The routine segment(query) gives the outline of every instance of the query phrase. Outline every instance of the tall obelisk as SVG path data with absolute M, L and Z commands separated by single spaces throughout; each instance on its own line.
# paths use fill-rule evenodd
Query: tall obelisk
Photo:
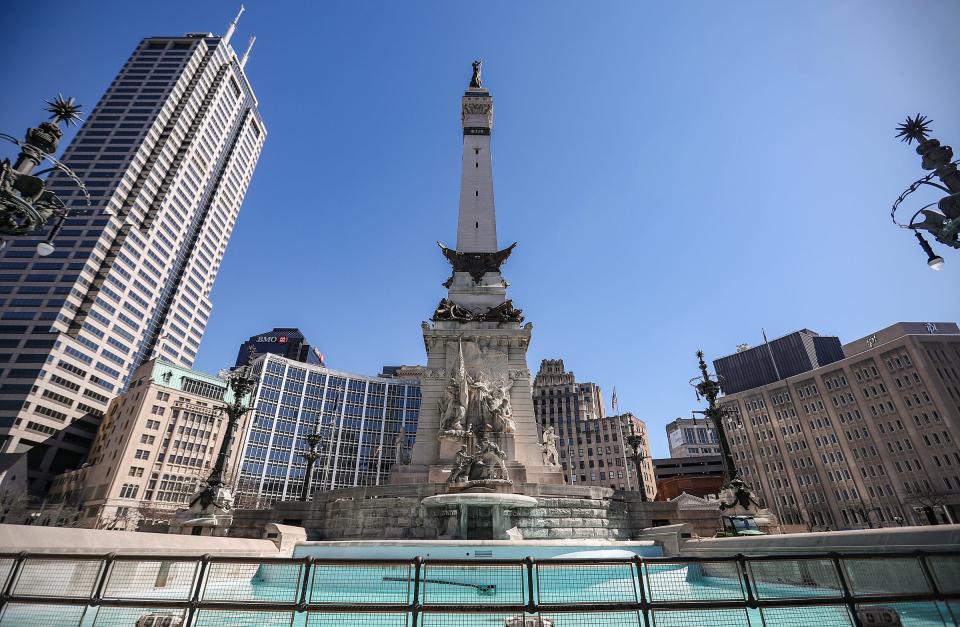
M 531 375 L 525 358 L 533 327 L 506 297 L 507 284 L 499 270 L 516 244 L 498 250 L 490 147 L 493 122 L 493 99 L 482 83 L 481 62 L 477 61 L 461 104 L 463 135 L 462 171 L 456 250 L 440 245 L 454 272 L 444 284 L 448 292 L 433 314 L 431 323 L 423 322 L 423 335 L 428 357 L 422 387 L 423 394 L 416 438 L 409 464 L 393 468 L 392 483 L 445 483 L 449 491 L 490 490 L 519 493 L 525 483 L 564 483 L 560 467 L 546 464 L 533 410 Z

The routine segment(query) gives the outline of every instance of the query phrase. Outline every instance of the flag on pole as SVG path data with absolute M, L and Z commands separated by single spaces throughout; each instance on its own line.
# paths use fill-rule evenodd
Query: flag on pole
M 615 414 L 618 410 L 618 404 L 616 388 L 614 386 L 612 394 L 611 403 L 612 409 Z

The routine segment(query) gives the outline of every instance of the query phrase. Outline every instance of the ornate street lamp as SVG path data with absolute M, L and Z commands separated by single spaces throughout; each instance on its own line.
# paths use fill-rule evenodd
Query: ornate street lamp
M 636 470 L 638 488 L 642 502 L 648 502 L 643 473 L 643 462 L 650 457 L 645 453 L 646 449 L 646 443 L 644 437 L 636 432 L 635 425 L 631 419 L 630 426 L 630 434 L 626 437 L 625 442 L 630 448 L 630 453 L 627 457 L 634 463 Z
M 910 145 L 915 139 L 918 143 L 916 151 L 922 158 L 922 169 L 933 171 L 909 186 L 894 203 L 891 210 L 891 220 L 900 227 L 913 230 L 923 251 L 927 254 L 929 267 L 936 271 L 942 270 L 944 259 L 935 253 L 921 231 L 928 231 L 938 242 L 960 250 L 960 174 L 957 167 L 960 161 L 954 161 L 952 147 L 941 145 L 937 139 L 928 138 L 930 120 L 919 114 L 899 125 L 897 137 Z M 905 224 L 897 220 L 896 213 L 905 199 L 924 185 L 933 187 L 948 193 L 939 200 L 928 204 L 915 212 Z M 940 179 L 941 183 L 933 182 L 934 176 Z
M 723 487 L 727 489 L 732 497 L 731 501 L 721 501 L 721 511 L 739 506 L 746 510 L 760 510 L 761 506 L 744 480 L 736 466 L 727 435 L 724 420 L 728 411 L 716 403 L 721 391 L 721 378 L 718 374 L 711 376 L 707 368 L 703 351 L 697 351 L 701 375 L 690 380 L 690 384 L 695 388 L 698 400 L 707 399 L 708 409 L 696 412 L 710 419 L 717 433 L 721 451 L 725 482 Z
M 227 463 L 236 428 L 241 418 L 252 408 L 245 404 L 247 397 L 251 396 L 258 379 L 253 374 L 252 364 L 256 354 L 255 349 L 251 349 L 247 362 L 239 368 L 228 373 L 228 386 L 233 395 L 232 401 L 217 408 L 217 415 L 226 415 L 226 431 L 221 442 L 215 464 L 204 488 L 191 500 L 189 508 L 196 517 L 186 523 L 196 526 L 221 526 L 221 522 L 229 524 L 232 515 L 233 499 L 225 479 Z
M 321 417 L 314 421 L 312 432 L 306 435 L 305 439 L 308 445 L 307 451 L 300 454 L 306 461 L 306 467 L 304 481 L 299 500 L 302 501 L 307 501 L 312 491 L 314 465 L 317 459 L 327 454 L 326 446 L 320 447 L 324 443 L 325 437 L 321 430 L 322 411 Z M 339 400 L 339 393 L 334 395 L 334 412 Z
M 27 130 L 24 141 L 0 132 L 0 137 L 21 147 L 15 163 L 6 158 L 0 164 L 0 251 L 7 245 L 4 237 L 20 237 L 32 234 L 44 228 L 52 218 L 57 220 L 46 239 L 37 245 L 37 255 L 47 256 L 54 252 L 53 241 L 69 212 L 62 200 L 55 194 L 45 189 L 45 183 L 39 176 L 57 170 L 62 171 L 77 184 L 85 196 L 86 205 L 90 207 L 90 198 L 84 185 L 70 169 L 51 155 L 56 152 L 62 133 L 59 124 L 73 125 L 79 121 L 80 107 L 72 98 L 65 98 L 61 95 L 52 101 L 48 101 L 45 110 L 50 112 L 53 122 L 45 121 Z M 45 159 L 54 166 L 38 172 L 33 172 Z
M 304 481 L 299 500 L 302 501 L 307 501 L 311 492 L 313 471 L 315 462 L 323 453 L 319 450 L 323 440 L 323 436 L 319 429 L 320 423 L 320 419 L 315 419 L 312 432 L 306 435 L 305 439 L 308 445 L 307 451 L 299 455 L 306 460 L 306 467 Z
M 736 478 L 739 478 L 739 471 L 736 466 L 726 433 L 723 419 L 728 412 L 717 404 L 717 399 L 721 391 L 721 381 L 719 375 L 711 376 L 705 363 L 703 350 L 697 353 L 701 375 L 690 380 L 690 384 L 695 388 L 698 401 L 702 398 L 707 400 L 708 406 L 706 410 L 692 412 L 701 414 L 711 421 L 717 434 L 720 445 L 725 484 L 727 485 Z

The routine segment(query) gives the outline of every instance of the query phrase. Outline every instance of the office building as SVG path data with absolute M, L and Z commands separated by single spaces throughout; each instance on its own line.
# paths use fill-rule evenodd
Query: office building
M 233 25 L 222 38 L 203 32 L 171 37 L 148 37 L 139 43 L 61 158 L 85 182 L 93 202 L 88 209 L 76 184 L 60 172 L 52 173 L 48 186 L 74 211 L 55 240 L 56 252 L 42 259 L 35 256 L 36 243 L 47 234 L 12 241 L 0 256 L 0 453 L 27 453 L 32 490 L 43 493 L 54 474 L 81 466 L 110 398 L 125 390 L 133 370 L 156 356 L 189 368 L 193 363 L 211 310 L 210 292 L 266 135 L 253 92 L 243 71 L 247 55 L 239 59 L 230 45 Z
M 110 403 L 89 455 L 89 462 L 82 468 L 55 476 L 49 495 L 51 502 L 71 504 L 80 510 L 79 525 L 84 527 L 131 530 L 168 519 L 178 509 L 184 508 L 211 472 L 225 431 L 224 417 L 218 409 L 232 400 L 232 393 L 224 380 L 158 358 L 149 361 L 136 371 L 128 389 Z
M 843 346 L 844 358 L 784 380 L 723 396 L 720 401 L 730 414 L 725 424 L 735 460 L 750 485 L 785 524 L 837 529 L 902 524 L 960 521 L 960 330 L 955 323 L 900 322 Z
M 256 351 L 257 355 L 268 353 L 279 355 L 295 361 L 306 363 L 324 365 L 324 355 L 316 348 L 310 345 L 301 331 L 296 328 L 275 328 L 270 331 L 254 335 L 240 345 L 236 361 L 235 368 L 246 363 L 252 349 Z
M 671 458 L 681 458 L 719 455 L 720 451 L 717 433 L 710 420 L 706 419 L 684 418 L 679 418 L 667 424 L 666 431 Z
M 544 359 L 534 381 L 533 392 L 534 411 L 541 432 L 548 427 L 553 427 L 557 437 L 557 446 L 565 482 L 571 485 L 595 485 L 614 489 L 635 491 L 639 489 L 633 462 L 627 456 L 630 452 L 623 447 L 624 437 L 630 434 L 631 427 L 644 438 L 646 445 L 644 468 L 644 483 L 648 497 L 652 500 L 656 495 L 656 486 L 645 423 L 629 413 L 605 417 L 600 387 L 595 384 L 577 382 L 574 373 L 566 371 L 562 359 Z
M 313 488 L 318 490 L 388 483 L 391 467 L 410 450 L 414 440 L 420 408 L 421 391 L 419 378 L 381 378 L 344 373 L 269 354 L 257 358 L 254 370 L 261 379 L 253 403 L 252 417 L 242 435 L 237 451 L 240 456 L 235 472 L 235 497 L 241 507 L 266 507 L 273 502 L 298 499 L 303 485 L 306 463 L 301 454 L 307 447 L 305 436 L 315 430 L 322 435 L 321 456 L 314 465 Z
M 724 393 L 731 394 L 781 380 L 828 364 L 844 357 L 839 338 L 821 336 L 806 328 L 751 348 L 741 345 L 734 354 L 720 358 L 714 361 L 715 370 L 721 378 L 721 383 Z
M 723 466 L 721 456 L 717 455 L 703 456 L 661 458 L 652 460 L 656 478 L 658 500 L 670 500 L 684 493 L 703 498 L 719 496 L 724 482 Z

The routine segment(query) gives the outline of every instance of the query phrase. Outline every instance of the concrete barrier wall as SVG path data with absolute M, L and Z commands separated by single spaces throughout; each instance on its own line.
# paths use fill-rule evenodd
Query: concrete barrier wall
M 195 536 L 168 534 L 136 533 L 116 531 L 0 524 L 0 552 L 9 552 L 99 554 L 113 553 L 158 556 L 169 555 L 203 555 L 274 556 L 287 555 L 292 552 L 292 546 L 284 546 L 283 552 L 275 540 L 226 537 Z
M 843 553 L 885 552 L 890 553 L 924 550 L 955 549 L 960 547 L 960 525 L 892 528 L 810 533 L 718 538 L 695 538 L 681 544 L 681 554 L 700 557 L 727 556 L 738 554 L 755 555 L 814 553 L 822 554 L 833 551 Z

